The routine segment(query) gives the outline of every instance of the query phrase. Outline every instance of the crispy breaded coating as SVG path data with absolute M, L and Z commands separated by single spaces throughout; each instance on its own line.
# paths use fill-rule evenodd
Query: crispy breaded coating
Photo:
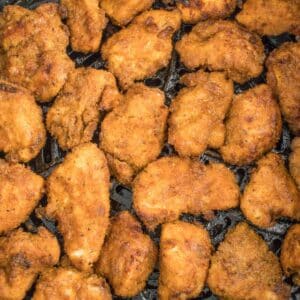
M 250 181 L 246 187 L 243 195 L 241 198 L 241 210 L 247 219 L 257 226 L 265 228 L 274 225 L 276 219 L 280 217 L 288 217 L 292 219 L 300 220 L 300 192 L 298 191 L 294 181 L 285 168 L 283 159 L 278 154 L 270 153 L 257 162 L 257 167 L 251 175 Z
M 62 0 L 61 3 L 63 9 L 66 9 L 67 17 L 67 24 L 69 28 L 70 32 L 70 41 L 72 49 L 76 51 L 85 53 L 98 51 L 102 37 L 103 30 L 106 27 L 107 21 L 104 10 L 99 7 L 99 0 Z
M 16 164 L 8 163 L 1 159 L 0 160 L 0 230 L 0 234 L 6 231 L 11 230 L 19 226 L 23 222 L 25 221 L 36 206 L 44 193 L 44 179 L 31 171 L 31 170 L 20 164 Z
M 237 4 L 237 0 L 179 0 L 175 3 L 177 3 L 177 8 L 180 10 L 183 22 L 188 23 L 194 24 L 200 21 L 204 21 L 208 19 L 220 19 L 228 17 L 229 15 L 233 13 L 235 9 Z
M 90 142 L 98 123 L 100 114 L 100 110 L 109 110 L 118 104 L 121 99 L 121 96 L 116 85 L 116 81 L 114 77 L 111 73 L 102 70 L 98 70 L 91 68 L 78 68 L 69 74 L 68 79 L 59 95 L 52 106 L 49 110 L 47 116 L 47 128 L 53 137 L 57 138 L 59 144 L 62 149 L 66 150 L 83 143 Z
M 300 135 L 300 82 L 299 78 L 300 70 L 300 41 L 295 43 L 285 43 L 275 50 L 271 52 L 266 62 L 266 66 L 268 70 L 267 75 L 267 81 L 273 92 L 278 98 L 282 113 L 293 133 L 298 136 Z
M 281 249 L 281 253 L 280 258 L 282 267 L 286 276 L 292 276 L 293 281 L 296 285 L 300 285 L 300 224 L 295 224 L 289 228 L 282 244 Z
M 233 82 L 226 78 L 226 74 L 215 72 L 209 73 L 201 70 L 196 73 L 192 73 L 184 75 L 181 80 L 187 87 L 181 90 L 172 102 L 170 109 L 171 113 L 169 120 L 168 142 L 174 146 L 179 155 L 188 156 L 197 156 L 201 154 L 208 148 L 218 148 L 223 145 L 225 137 L 225 127 L 223 122 L 232 100 L 233 94 Z
M 90 271 L 93 263 L 98 260 L 101 249 L 109 222 L 109 211 L 110 207 L 109 196 L 109 173 L 106 160 L 104 154 L 94 144 L 88 143 L 74 148 L 72 152 L 65 157 L 64 162 L 55 169 L 47 180 L 48 203 L 45 212 L 47 217 L 58 220 L 58 228 L 64 239 L 64 245 L 65 251 L 73 265 L 80 270 L 86 271 Z
M 133 85 L 127 92 L 121 104 L 112 110 L 105 118 L 101 125 L 100 138 L 100 146 L 106 154 L 113 175 L 123 184 L 129 185 L 138 171 L 152 161 L 155 160 L 160 153 L 164 143 L 168 110 L 164 103 L 165 98 L 163 92 L 156 88 L 150 88 L 141 83 Z
M 292 141 L 291 148 L 292 151 L 289 157 L 289 169 L 291 174 L 298 186 L 299 191 L 300 189 L 300 137 L 297 137 Z
M 251 163 L 273 148 L 279 140 L 281 134 L 282 126 L 281 116 L 279 107 L 275 99 L 272 94 L 272 90 L 265 84 L 261 84 L 241 94 L 235 96 L 225 124 L 226 130 L 225 144 L 221 147 L 220 152 L 224 160 L 229 163 L 237 165 L 243 165 Z
M 259 300 L 263 299 L 268 300 L 289 300 L 290 290 L 289 286 L 282 281 L 282 273 L 278 259 L 274 253 L 270 250 L 264 240 L 257 234 L 245 223 L 240 223 L 227 233 L 224 240 L 219 246 L 217 251 L 212 257 L 211 265 L 209 270 L 208 281 L 208 285 L 212 292 L 223 299 L 242 300 Z
M 204 286 L 208 271 L 212 247 L 209 235 L 202 225 L 198 224 L 192 224 L 181 221 L 175 221 L 177 222 L 164 224 L 162 227 L 160 242 L 160 270 L 158 294 L 160 300 L 179 299 L 188 299 L 197 297 L 201 292 Z
M 154 162 L 149 164 L 135 179 L 133 185 L 133 202 L 136 213 L 148 229 L 153 230 L 160 224 L 177 220 L 182 213 L 211 215 L 213 210 L 226 210 L 238 206 L 239 202 L 239 188 L 237 184 L 233 173 L 222 164 L 218 163 L 213 163 L 205 165 L 199 161 L 175 157 L 163 157 Z
M 25 87 L 35 94 L 38 100 L 43 102 L 50 101 L 59 91 L 63 85 L 67 77 L 68 72 L 73 69 L 73 63 L 66 53 L 66 48 L 69 42 L 68 35 L 68 31 L 61 21 L 59 5 L 52 3 L 41 4 L 36 10 L 29 10 L 17 5 L 9 5 L 4 7 L 3 12 L 0 16 L 0 75 L 10 81 Z
M 93 274 L 91 275 L 77 271 L 76 269 L 68 267 L 61 267 L 57 268 L 52 268 L 43 272 L 37 283 L 32 300 L 66 300 L 64 299 L 73 300 L 111 300 L 112 298 L 109 286 L 103 278 Z
M 20 300 L 24 299 L 26 293 L 31 287 L 40 272 L 42 272 L 48 267 L 50 267 L 58 263 L 60 254 L 60 249 L 56 237 L 43 227 L 39 227 L 37 234 L 25 232 L 21 229 L 13 231 L 6 236 L 0 237 L 0 299 L 5 300 Z
M 289 32 L 296 35 L 300 35 L 300 1 L 298 0 L 247 0 L 243 5 L 242 9 L 236 16 L 236 20 L 250 30 L 256 32 L 261 35 L 279 35 L 286 32 Z
M 191 32 L 183 36 L 181 40 L 177 42 L 175 47 L 180 56 L 181 61 L 189 68 L 192 69 L 199 67 L 207 68 L 212 71 L 224 71 L 230 78 L 239 83 L 243 83 L 252 78 L 260 75 L 263 70 L 263 64 L 265 57 L 263 43 L 257 35 L 248 31 L 233 21 L 223 20 L 217 21 L 209 21 L 201 22 L 194 26 Z
M 97 267 L 96 268 L 97 272 L 106 277 L 113 289 L 115 294 L 122 297 L 133 297 L 143 290 L 146 284 L 146 281 L 150 274 L 153 270 L 157 260 L 157 248 L 149 236 L 143 233 L 141 225 L 136 218 L 131 215 L 128 211 L 123 211 L 111 219 L 111 223 L 108 235 L 104 244 Z
M 146 10 L 150 8 L 154 1 L 155 0 L 100 0 L 100 4 L 101 8 L 105 10 L 106 14 L 109 16 L 113 23 L 119 26 L 124 26 L 128 24 L 135 16 Z
M 148 76 L 152 76 L 160 69 L 167 66 L 170 60 L 173 47 L 172 44 L 172 37 L 174 32 L 180 28 L 180 13 L 176 10 L 172 11 L 160 10 L 151 10 L 143 13 L 135 18 L 129 26 L 116 33 L 105 42 L 102 48 L 102 53 L 103 59 L 107 60 L 108 64 L 108 69 L 117 77 L 122 88 L 126 89 L 133 84 L 135 80 L 141 80 Z
M 44 145 L 46 140 L 46 131 L 43 123 L 42 110 L 36 103 L 34 98 L 29 91 L 3 80 L 0 80 L 0 151 L 6 152 L 6 159 L 15 162 L 27 162 L 36 157 Z

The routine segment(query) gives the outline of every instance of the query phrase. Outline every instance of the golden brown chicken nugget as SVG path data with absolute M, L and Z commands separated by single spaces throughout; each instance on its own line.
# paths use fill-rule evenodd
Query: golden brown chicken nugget
M 175 157 L 163 157 L 154 162 L 150 163 L 136 178 L 133 183 L 133 203 L 136 212 L 148 229 L 153 230 L 160 224 L 177 220 L 182 213 L 211 215 L 213 210 L 226 210 L 238 206 L 239 202 L 239 188 L 237 184 L 233 173 L 221 163 L 213 163 L 206 165 L 198 161 L 173 156 Z
M 274 225 L 276 219 L 280 217 L 288 217 L 293 219 L 300 220 L 300 192 L 298 191 L 294 181 L 285 169 L 284 162 L 278 154 L 270 153 L 257 162 L 257 167 L 251 175 L 249 184 L 246 187 L 243 195 L 241 198 L 241 209 L 247 219 L 257 226 L 265 228 Z
M 298 186 L 299 191 L 300 189 L 300 137 L 297 137 L 292 141 L 291 148 L 292 151 L 289 157 L 289 169 L 292 176 L 296 182 Z
M 160 10 L 151 10 L 143 13 L 135 18 L 129 26 L 116 33 L 106 41 L 102 48 L 102 56 L 108 63 L 108 69 L 117 77 L 122 88 L 126 89 L 133 84 L 135 80 L 141 80 L 148 76 L 154 75 L 160 69 L 167 66 L 170 60 L 173 47 L 172 44 L 172 37 L 174 32 L 180 28 L 180 13 L 176 10 L 172 11 Z
M 100 255 L 100 259 L 98 263 L 97 270 L 100 274 L 107 278 L 114 291 L 115 294 L 122 297 L 133 297 L 143 290 L 146 284 L 146 281 L 150 274 L 153 270 L 157 260 L 157 248 L 149 236 L 143 233 L 140 222 L 127 211 L 124 211 L 112 218 L 109 232 Z
M 266 62 L 266 66 L 268 70 L 267 75 L 267 81 L 273 92 L 278 98 L 282 113 L 293 133 L 298 136 L 300 135 L 300 82 L 299 78 L 300 70 L 300 42 L 295 43 L 285 43 L 275 50 L 271 52 Z
M 59 5 L 52 3 L 41 4 L 36 10 L 29 10 L 17 5 L 9 5 L 4 7 L 3 12 L 0 16 L 0 75 L 10 81 L 25 87 L 35 94 L 38 100 L 43 102 L 50 101 L 59 91 L 63 85 L 69 72 L 75 66 L 66 53 L 66 48 L 69 42 L 68 31 L 61 21 Z
M 104 9 L 106 13 L 116 25 L 123 26 L 127 25 L 135 16 L 146 10 L 150 8 L 154 1 L 155 0 L 100 0 L 100 6 Z
M 128 185 L 130 184 L 137 171 L 144 167 L 150 162 L 156 159 L 160 153 L 164 143 L 168 110 L 164 103 L 165 98 L 163 92 L 156 88 L 150 88 L 142 84 L 135 84 L 127 91 L 121 104 L 112 110 L 105 118 L 101 125 L 100 140 L 100 146 L 106 153 L 109 165 L 114 176 L 121 182 Z
M 233 82 L 226 78 L 226 74 L 215 72 L 210 73 L 202 71 L 197 72 L 184 75 L 180 80 L 188 87 L 182 89 L 173 101 L 170 108 L 171 113 L 169 120 L 168 142 L 173 145 L 179 154 L 185 156 L 197 156 L 203 153 L 207 147 L 212 148 L 218 148 L 223 145 L 225 136 L 225 127 L 223 122 L 232 100 L 233 94 Z
M 44 179 L 31 171 L 31 170 L 20 164 L 14 164 L 8 163 L 1 159 L 0 160 L 0 233 L 16 228 L 23 222 L 25 221 L 36 206 L 44 193 Z
M 162 228 L 160 243 L 160 272 L 158 294 L 160 300 L 177 299 L 188 299 L 197 297 L 201 292 L 204 286 L 208 271 L 212 247 L 209 235 L 202 225 L 198 224 L 192 224 L 180 221 L 175 221 L 177 222 L 164 224 Z
M 86 271 L 90 271 L 93 263 L 98 260 L 101 249 L 109 222 L 109 211 L 110 207 L 109 196 L 109 173 L 105 157 L 101 150 L 99 150 L 95 144 L 87 143 L 74 148 L 73 151 L 66 156 L 63 163 L 56 168 L 47 180 L 48 203 L 45 212 L 46 216 L 50 218 L 58 220 L 58 228 L 64 239 L 64 245 L 65 251 L 73 265 L 80 270 Z
M 50 267 L 58 263 L 60 254 L 60 249 L 56 237 L 43 227 L 39 227 L 37 234 L 25 232 L 21 229 L 13 231 L 6 236 L 0 237 L 0 299 L 7 300 L 20 300 L 24 299 L 26 293 L 31 287 L 40 272 L 42 272 L 48 267 Z
M 259 36 L 246 30 L 246 29 L 234 22 L 226 20 L 213 21 L 209 21 L 201 22 L 194 26 L 191 32 L 183 36 L 181 40 L 177 42 L 175 47 L 180 56 L 181 61 L 190 69 L 194 69 L 199 67 L 203 67 L 213 71 L 224 71 L 230 78 L 239 83 L 243 83 L 252 78 L 260 75 L 263 70 L 263 64 L 265 57 L 263 44 Z
M 220 148 L 220 152 L 224 160 L 229 163 L 237 165 L 243 165 L 251 163 L 273 148 L 279 140 L 282 129 L 282 124 L 280 110 L 275 98 L 273 97 L 271 89 L 266 84 L 261 84 L 241 94 L 235 96 L 233 100 L 229 115 L 226 121 L 226 135 L 224 145 Z
M 268 246 L 262 238 L 257 234 L 245 223 L 240 223 L 227 233 L 224 240 L 219 246 L 217 251 L 212 257 L 211 265 L 209 270 L 208 281 L 208 285 L 212 292 L 223 299 L 242 300 L 259 300 L 263 299 L 267 300 L 289 300 L 290 288 L 282 280 L 282 273 L 279 261 L 275 254 L 269 250 Z
M 66 150 L 83 143 L 90 142 L 98 123 L 100 114 L 100 110 L 108 110 L 115 106 L 119 103 L 121 96 L 116 85 L 116 81 L 114 77 L 111 73 L 102 70 L 98 70 L 91 68 L 78 68 L 69 74 L 68 79 L 59 95 L 52 106 L 49 110 L 47 116 L 47 128 L 53 137 L 57 138 L 59 144 L 62 149 Z
M 289 32 L 299 36 L 300 32 L 300 1 L 298 0 L 247 0 L 243 5 L 242 10 L 236 16 L 236 20 L 250 30 L 256 32 L 261 35 L 279 35 L 285 32 Z
M 16 161 L 27 162 L 36 157 L 44 145 L 46 138 L 46 131 L 43 123 L 42 110 L 35 102 L 34 98 L 29 91 L 6 81 L 0 80 L 0 151 L 6 152 L 6 158 L 10 161 L 18 162 Z

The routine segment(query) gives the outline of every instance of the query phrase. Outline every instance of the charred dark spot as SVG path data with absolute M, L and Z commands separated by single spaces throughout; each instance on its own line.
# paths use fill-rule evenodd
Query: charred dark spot
M 158 34 L 158 38 L 166 38 L 172 35 L 174 31 L 174 28 L 170 26 L 167 27 Z
M 31 263 L 30 262 L 27 258 L 23 253 L 20 253 L 16 254 L 13 258 L 13 263 L 17 265 L 21 266 L 26 269 L 29 269 L 31 267 Z
M 15 93 L 19 90 L 17 88 L 8 84 L 4 83 L 0 83 L 0 90 L 11 93 Z

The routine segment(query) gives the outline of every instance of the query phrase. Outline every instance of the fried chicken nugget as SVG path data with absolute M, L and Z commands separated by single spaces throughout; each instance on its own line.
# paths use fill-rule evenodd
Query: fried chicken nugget
M 93 275 L 86 274 L 69 267 L 61 267 L 57 268 L 51 268 L 42 273 L 41 277 L 40 277 L 36 286 L 34 295 L 32 299 L 35 300 L 64 300 L 66 299 L 71 300 L 111 300 L 112 298 L 109 287 L 104 279 L 93 274 Z
M 5 300 L 20 300 L 24 299 L 26 293 L 31 287 L 40 272 L 44 271 L 46 267 L 50 267 L 58 263 L 60 254 L 60 250 L 58 242 L 54 235 L 53 235 L 43 227 L 39 227 L 37 234 L 33 234 L 19 229 L 11 232 L 9 235 L 0 237 L 0 299 Z
M 292 176 L 296 182 L 298 186 L 299 191 L 300 189 L 300 137 L 297 137 L 292 141 L 291 148 L 292 151 L 289 157 L 289 169 Z
M 298 35 L 300 34 L 300 1 L 298 0 L 247 0 L 243 5 L 242 10 L 236 16 L 236 20 L 250 30 L 256 32 L 261 35 L 279 35 L 283 33 L 288 32 Z
M 198 224 L 192 224 L 180 221 L 175 221 L 177 222 L 164 224 L 162 228 L 160 243 L 160 272 L 158 294 L 160 300 L 177 299 L 188 299 L 197 297 L 201 292 L 204 286 L 208 271 L 212 247 L 209 235 L 202 225 Z
M 44 193 L 44 179 L 31 171 L 31 170 L 20 164 L 14 164 L 8 163 L 1 159 L 0 160 L 0 233 L 16 228 L 25 221 L 36 206 Z
M 106 154 L 110 168 L 113 174 L 118 180 L 124 184 L 129 185 L 137 172 L 139 170 L 155 159 L 160 153 L 164 143 L 168 111 L 164 103 L 164 95 L 158 88 L 150 88 L 142 84 L 135 84 L 127 91 L 121 104 L 114 109 L 107 115 L 101 125 L 100 140 L 100 146 Z
M 270 153 L 258 161 L 256 170 L 251 175 L 249 184 L 246 187 L 243 195 L 241 198 L 241 209 L 246 218 L 258 227 L 262 227 L 264 228 L 272 226 L 277 218 L 282 217 L 288 217 L 293 219 L 300 220 L 300 193 L 297 189 L 295 183 L 285 168 L 282 158 L 278 154 Z
M 143 290 L 146 284 L 147 279 L 154 268 L 157 260 L 157 248 L 149 236 L 143 233 L 140 223 L 128 211 L 124 211 L 112 218 L 109 232 L 103 247 L 97 267 L 97 272 L 107 278 L 117 296 L 126 297 L 133 297 Z
M 135 16 L 146 10 L 150 8 L 154 1 L 155 0 L 100 0 L 100 5 L 105 11 L 107 15 L 111 18 L 112 22 L 119 26 L 124 26 L 128 24 Z
M 223 121 L 232 101 L 233 93 L 233 82 L 227 79 L 225 74 L 216 72 L 211 73 L 201 71 L 184 75 L 180 80 L 188 87 L 182 89 L 172 103 L 170 108 L 171 114 L 168 121 L 169 125 L 168 142 L 173 145 L 179 154 L 185 156 L 197 156 L 203 153 L 207 147 L 214 148 L 218 148 L 223 145 L 225 136 L 225 128 Z
M 100 114 L 100 110 L 108 110 L 117 105 L 121 99 L 121 96 L 116 85 L 116 81 L 114 77 L 111 73 L 102 70 L 98 70 L 91 68 L 79 68 L 69 74 L 68 79 L 59 95 L 56 99 L 53 105 L 49 110 L 47 116 L 47 128 L 53 137 L 57 138 L 59 144 L 62 149 L 66 150 L 83 143 L 90 142 L 98 123 Z
M 103 31 L 106 26 L 107 22 L 104 10 L 99 7 L 99 0 L 62 0 L 61 4 L 67 13 L 67 24 L 70 30 L 70 39 L 72 50 L 85 53 L 92 52 L 98 52 L 102 36 Z
M 202 214 L 210 216 L 213 210 L 226 210 L 232 208 L 237 207 L 239 203 L 239 188 L 237 184 L 233 173 L 222 164 L 218 163 L 212 163 L 207 166 L 198 161 L 173 156 L 175 157 L 163 157 L 149 164 L 135 179 L 133 183 L 133 202 L 136 213 L 140 218 L 148 229 L 153 230 L 160 224 L 177 220 L 182 213 L 198 214 Z
M 3 12 L 0 16 L 0 75 L 10 81 L 18 84 L 27 88 L 42 102 L 50 101 L 59 92 L 65 81 L 70 70 L 75 66 L 66 53 L 66 48 L 69 42 L 68 31 L 61 21 L 60 9 L 58 5 L 53 3 L 41 4 L 36 10 L 29 10 L 17 5 L 9 5 L 4 7 Z
M 64 239 L 64 245 L 65 251 L 73 265 L 80 270 L 86 271 L 90 271 L 93 263 L 98 260 L 101 249 L 109 222 L 109 212 L 110 208 L 109 195 L 109 172 L 104 154 L 93 144 L 89 143 L 75 147 L 71 153 L 67 154 L 63 163 L 56 168 L 47 180 L 48 204 L 45 210 L 46 217 L 58 220 L 58 228 Z
M 199 67 L 203 67 L 213 71 L 224 71 L 230 78 L 239 83 L 243 83 L 252 78 L 260 75 L 263 70 L 263 64 L 265 57 L 263 44 L 260 38 L 255 34 L 248 31 L 243 27 L 232 21 L 224 20 L 214 21 L 210 21 L 201 22 L 194 26 L 191 32 L 183 36 L 181 40 L 177 42 L 175 47 L 180 56 L 180 58 L 186 67 L 193 69 Z
M 35 99 L 27 90 L 3 80 L 0 80 L 0 150 L 6 153 L 7 160 L 15 162 L 27 162 L 36 157 L 44 145 L 46 140 L 46 131 L 43 123 L 42 112 L 41 108 L 35 103 Z
M 295 135 L 300 136 L 300 82 L 299 78 L 300 70 L 300 42 L 295 43 L 285 43 L 275 50 L 271 52 L 266 62 L 266 66 L 268 70 L 267 75 L 267 81 L 273 92 L 279 99 L 279 103 L 284 117 L 288 123 L 290 128 Z
M 290 288 L 282 280 L 282 273 L 279 261 L 275 254 L 269 250 L 268 246 L 262 238 L 257 234 L 245 223 L 239 223 L 226 234 L 224 241 L 220 244 L 218 249 L 212 257 L 211 265 L 209 270 L 208 281 L 208 285 L 212 292 L 223 299 L 242 300 L 259 300 L 263 299 L 267 300 L 289 300 Z
M 237 165 L 243 165 L 251 163 L 270 150 L 276 145 L 281 135 L 282 125 L 280 110 L 275 98 L 273 97 L 271 89 L 266 84 L 261 84 L 241 94 L 235 96 L 226 123 L 226 135 L 224 145 L 220 148 L 220 152 L 224 160 L 229 163 Z
M 108 63 L 108 69 L 117 77 L 122 88 L 126 89 L 133 84 L 135 80 L 141 80 L 148 76 L 154 75 L 160 69 L 167 66 L 170 60 L 173 47 L 172 44 L 172 36 L 175 31 L 179 29 L 180 25 L 180 13 L 176 10 L 172 11 L 160 10 L 151 10 L 143 13 L 135 18 L 129 26 L 116 33 L 106 41 L 102 47 L 102 56 Z

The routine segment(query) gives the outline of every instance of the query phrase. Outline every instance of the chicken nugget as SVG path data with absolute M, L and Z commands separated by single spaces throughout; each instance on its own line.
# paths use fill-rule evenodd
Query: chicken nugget
M 100 140 L 100 146 L 106 154 L 112 173 L 121 183 L 129 185 L 136 173 L 150 162 L 156 159 L 160 153 L 164 143 L 168 110 L 164 103 L 165 98 L 163 92 L 156 88 L 150 88 L 142 84 L 135 84 L 127 91 L 121 104 L 114 109 L 107 115 L 101 125 Z
M 300 42 L 295 43 L 285 43 L 275 50 L 271 52 L 266 62 L 266 66 L 268 70 L 267 75 L 267 81 L 273 92 L 278 98 L 282 113 L 291 130 L 295 135 L 300 136 L 300 82 L 299 78 L 300 70 Z
M 210 216 L 213 210 L 226 210 L 232 208 L 237 207 L 239 203 L 239 188 L 233 173 L 221 163 L 212 163 L 207 165 L 195 160 L 173 156 L 174 157 L 163 157 L 149 164 L 135 179 L 133 183 L 133 204 L 136 212 L 147 228 L 153 230 L 160 224 L 177 220 L 182 213 L 199 214 Z
M 7 300 L 20 300 L 24 299 L 26 293 L 31 287 L 40 272 L 42 272 L 47 268 L 52 266 L 58 263 L 60 254 L 60 249 L 56 237 L 43 227 L 39 227 L 37 234 L 25 232 L 21 229 L 13 231 L 6 236 L 0 237 L 0 299 Z
M 229 163 L 237 165 L 243 165 L 251 163 L 273 148 L 279 140 L 282 129 L 282 124 L 280 110 L 275 98 L 273 97 L 271 89 L 266 84 L 261 84 L 241 94 L 235 96 L 233 100 L 229 115 L 226 121 L 226 135 L 224 145 L 220 148 L 220 152 L 224 160 Z
M 183 36 L 181 40 L 177 42 L 175 47 L 180 56 L 180 58 L 186 67 L 193 69 L 200 67 L 207 68 L 212 71 L 224 71 L 230 78 L 239 83 L 243 83 L 252 78 L 260 75 L 263 70 L 263 65 L 265 57 L 263 44 L 259 36 L 247 30 L 233 21 L 224 20 L 214 21 L 209 20 L 204 22 L 201 22 L 194 26 L 191 32 Z
M 171 113 L 169 120 L 168 142 L 173 145 L 179 154 L 185 156 L 196 156 L 200 155 L 205 151 L 207 147 L 212 148 L 218 148 L 223 145 L 225 136 L 225 128 L 223 121 L 232 101 L 233 93 L 233 82 L 226 78 L 226 74 L 215 72 L 211 73 L 201 71 L 184 75 L 180 80 L 188 87 L 182 89 L 173 101 L 170 108 Z
M 209 270 L 208 279 L 208 285 L 212 292 L 223 299 L 242 300 L 259 300 L 264 299 L 288 300 L 290 293 L 290 287 L 282 281 L 282 273 L 279 261 L 275 254 L 269 250 L 268 246 L 262 238 L 257 234 L 245 223 L 239 223 L 227 233 L 224 240 L 219 246 L 217 251 L 212 257 L 211 265 Z
M 133 297 L 142 291 L 146 285 L 146 281 L 150 274 L 153 270 L 157 260 L 157 248 L 149 236 L 143 233 L 140 223 L 128 211 L 124 211 L 112 218 L 110 229 L 102 250 L 98 264 L 96 268 L 97 272 L 107 278 L 114 291 L 117 296 L 126 297 Z
M 250 30 L 256 32 L 261 35 L 279 35 L 283 33 L 288 32 L 298 35 L 300 34 L 300 1 L 298 0 L 247 0 L 243 5 L 242 9 L 236 16 L 236 20 Z
M 201 292 L 204 286 L 208 271 L 212 247 L 209 235 L 202 225 L 198 224 L 192 224 L 180 221 L 175 221 L 177 222 L 164 224 L 162 228 L 160 243 L 160 272 L 158 294 L 160 300 L 177 299 L 188 299 L 197 297 Z
M 100 114 L 100 110 L 108 110 L 117 105 L 122 98 L 118 90 L 114 76 L 110 73 L 102 70 L 98 70 L 91 68 L 79 68 L 69 74 L 68 79 L 59 95 L 56 99 L 53 105 L 49 110 L 47 116 L 47 128 L 53 137 L 57 138 L 59 144 L 62 149 L 66 150 L 83 143 L 90 142 L 98 123 Z
M 110 208 L 109 195 L 109 173 L 105 157 L 101 150 L 99 150 L 95 144 L 88 143 L 74 148 L 73 151 L 66 156 L 63 163 L 56 168 L 47 180 L 48 203 L 44 212 L 47 217 L 58 221 L 58 228 L 64 239 L 64 245 L 65 251 L 73 265 L 80 270 L 86 271 L 90 271 L 93 263 L 98 260 L 101 249 L 109 222 L 109 212 Z
M 297 185 L 299 190 L 300 190 L 300 137 L 297 137 L 292 141 L 291 148 L 292 151 L 289 157 L 289 169 L 292 176 L 296 182 Z
M 117 77 L 122 88 L 126 89 L 133 84 L 135 80 L 141 80 L 148 76 L 152 76 L 160 69 L 167 66 L 170 60 L 173 47 L 172 44 L 172 36 L 175 31 L 179 29 L 180 25 L 180 13 L 176 10 L 172 11 L 160 10 L 151 10 L 143 13 L 135 18 L 129 26 L 116 33 L 106 41 L 102 47 L 102 56 L 108 63 L 108 69 Z
M 42 112 L 41 108 L 36 104 L 34 98 L 29 91 L 6 81 L 0 80 L 0 150 L 6 153 L 7 160 L 15 162 L 27 162 L 36 157 L 44 145 L 46 140 L 46 131 L 43 123 Z
M 241 210 L 247 219 L 257 226 L 265 228 L 274 225 L 276 219 L 280 217 L 288 217 L 293 219 L 300 220 L 300 192 L 298 191 L 294 181 L 285 169 L 284 162 L 278 154 L 270 153 L 257 162 L 257 167 L 251 175 L 249 184 L 246 187 L 243 195 L 241 198 Z

